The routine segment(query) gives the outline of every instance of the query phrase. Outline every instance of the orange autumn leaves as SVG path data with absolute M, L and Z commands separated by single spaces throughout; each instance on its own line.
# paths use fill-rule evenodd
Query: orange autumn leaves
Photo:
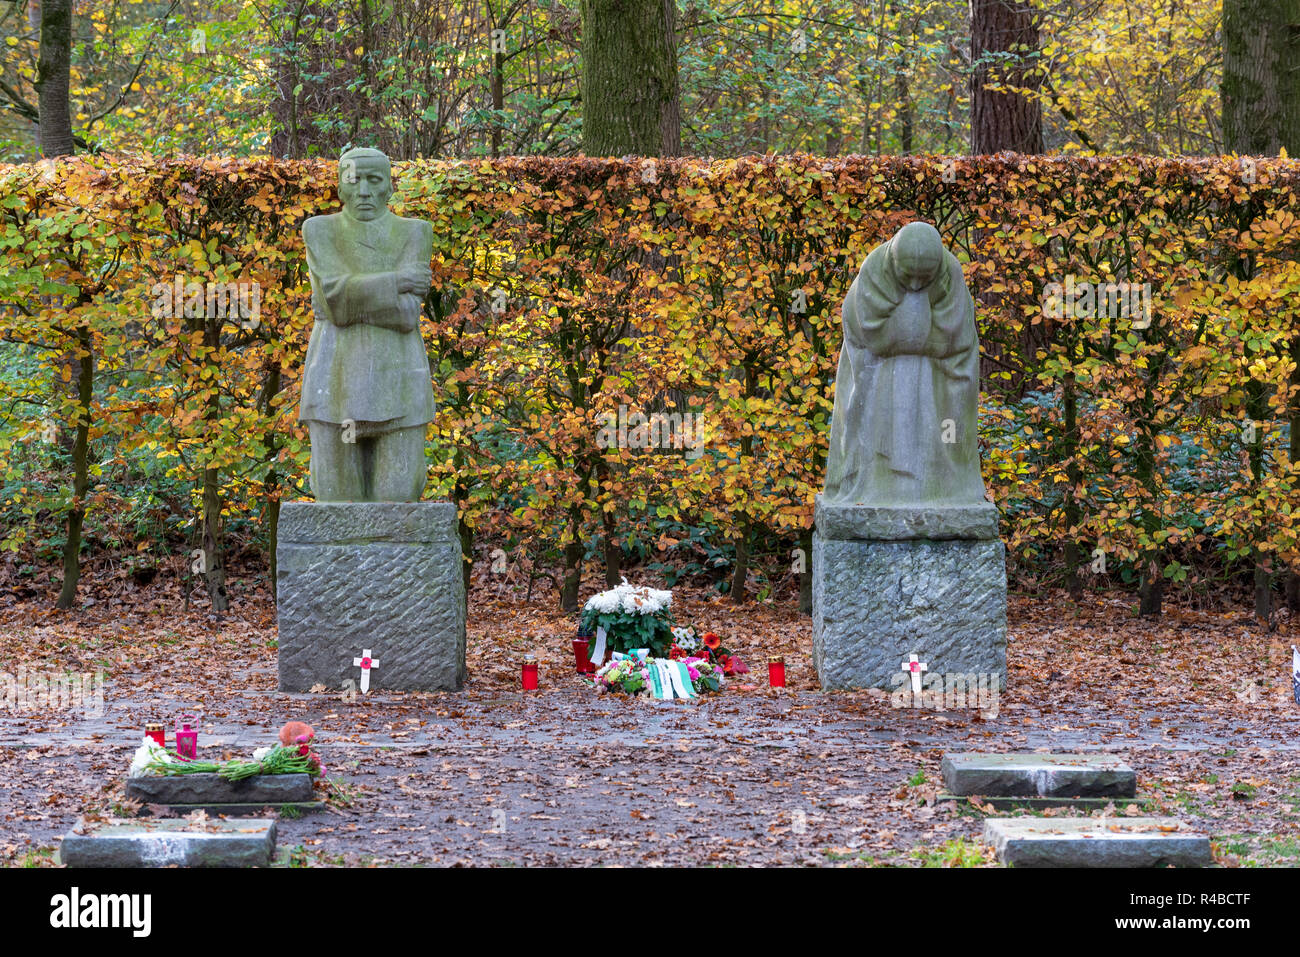
M 744 539 L 783 557 L 807 530 L 822 477 L 840 334 L 838 307 L 866 252 L 911 218 L 935 222 L 963 263 L 978 305 L 983 360 L 982 460 L 1012 554 L 1023 561 L 1053 560 L 1067 539 L 1119 566 L 1149 564 L 1176 581 L 1190 551 L 1219 550 L 1226 559 L 1296 558 L 1295 488 L 1284 431 L 1296 405 L 1296 163 L 1258 160 L 1248 180 L 1234 160 L 857 157 L 655 161 L 651 178 L 640 160 L 511 158 L 495 161 L 398 163 L 396 211 L 435 223 L 434 285 L 425 326 L 438 404 L 429 495 L 454 497 L 468 526 L 535 550 L 611 541 L 644 555 L 693 526 L 720 548 Z M 65 331 L 85 330 L 98 361 L 91 423 L 110 456 L 151 455 L 196 492 L 215 483 L 224 515 L 264 521 L 264 500 L 304 488 L 308 449 L 295 417 L 301 360 L 311 320 L 299 229 L 303 217 L 333 204 L 334 165 L 322 162 L 81 159 L 59 165 L 53 178 L 32 167 L 0 167 L 7 338 L 26 344 L 40 360 L 22 387 L 62 422 L 77 414 L 76 399 L 57 387 Z M 231 321 L 151 316 L 148 289 L 176 278 L 259 283 L 261 321 L 251 329 Z M 1044 309 L 1044 289 L 1068 280 L 1149 284 L 1154 310 L 1146 328 L 1129 316 Z M 601 425 L 622 414 L 700 414 L 703 450 L 601 446 Z M 23 441 L 40 430 L 41 415 L 7 422 L 0 443 Z

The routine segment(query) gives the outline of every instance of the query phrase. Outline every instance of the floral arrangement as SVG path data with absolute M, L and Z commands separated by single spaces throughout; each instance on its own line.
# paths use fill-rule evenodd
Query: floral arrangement
M 699 651 L 702 646 L 701 640 L 692 626 L 682 626 L 671 629 L 673 637 L 673 645 L 670 651 L 670 657 L 679 658 L 691 653 Z
M 608 650 L 625 653 L 633 649 L 647 648 L 653 657 L 666 657 L 673 642 L 672 596 L 671 591 L 632 586 L 625 580 L 617 587 L 594 595 L 585 603 L 581 623 L 584 631 L 595 634 L 598 628 L 604 629 Z
M 649 663 L 655 659 L 643 660 L 635 656 L 628 656 L 614 661 L 598 670 L 594 680 L 598 692 L 615 692 L 633 695 L 650 694 Z M 686 666 L 695 693 L 700 694 L 720 691 L 723 685 L 723 674 L 720 668 L 704 658 L 685 658 L 679 660 Z
M 128 776 L 162 775 L 169 776 L 202 773 L 215 773 L 230 781 L 237 781 L 261 774 L 307 773 L 314 778 L 324 776 L 325 770 L 319 756 L 310 747 L 311 735 L 300 735 L 293 746 L 278 745 L 256 749 L 251 760 L 231 760 L 223 762 L 203 761 L 187 759 L 158 745 L 152 738 L 145 737 L 135 753 Z
M 691 675 L 693 685 L 697 693 L 714 692 L 721 690 L 725 676 L 719 667 L 705 659 L 685 659 L 684 661 Z
M 621 658 L 597 670 L 594 680 L 597 691 L 613 691 L 633 695 L 640 694 L 648 690 L 648 670 L 643 663 L 634 658 Z
M 740 657 L 735 655 L 722 645 L 720 636 L 713 632 L 707 632 L 698 637 L 692 627 L 673 628 L 674 643 L 669 650 L 668 658 L 679 660 L 691 657 L 698 657 L 720 666 L 725 675 L 730 676 L 747 673 L 750 669 Z

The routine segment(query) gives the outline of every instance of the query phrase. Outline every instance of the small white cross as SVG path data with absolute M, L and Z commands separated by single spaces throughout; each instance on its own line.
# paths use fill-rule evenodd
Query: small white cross
M 1292 670 L 1293 684 L 1293 696 L 1297 705 L 1300 705 L 1300 648 L 1292 645 L 1293 655 Z
M 919 695 L 922 691 L 921 680 L 921 672 L 928 671 L 928 664 L 919 662 L 918 654 L 910 654 L 908 660 L 902 663 L 902 669 L 910 674 L 912 692 Z
M 363 694 L 368 693 L 370 681 L 370 672 L 372 668 L 376 668 L 379 664 L 378 659 L 371 659 L 371 649 L 364 649 L 361 657 L 353 658 L 353 665 L 361 668 L 360 688 Z

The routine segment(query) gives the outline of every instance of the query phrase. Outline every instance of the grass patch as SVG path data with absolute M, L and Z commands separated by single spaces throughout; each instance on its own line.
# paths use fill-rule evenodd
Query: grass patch
M 300 844 L 284 850 L 277 862 L 277 866 L 290 868 L 331 867 L 342 867 L 346 863 L 343 854 L 330 854 L 318 848 L 309 848 Z
M 23 868 L 55 867 L 54 856 L 55 852 L 53 848 L 36 848 L 25 853 L 17 862 L 17 866 Z
M 360 797 L 363 789 L 359 786 L 342 780 L 332 779 L 326 783 L 326 803 L 335 807 L 346 808 L 353 806 Z
M 981 845 L 964 837 L 950 839 L 937 846 L 914 848 L 908 856 L 920 862 L 921 866 L 927 868 L 967 868 L 983 866 L 987 862 L 985 848 Z
M 1213 845 L 1218 853 L 1236 858 L 1235 863 L 1243 867 L 1300 867 L 1300 838 L 1289 836 L 1238 834 L 1230 834 L 1214 840 Z
M 883 851 L 878 854 L 874 854 L 866 850 L 854 851 L 842 848 L 826 848 L 821 851 L 828 862 L 875 867 L 893 866 L 890 858 L 900 857 L 901 851 L 893 849 Z

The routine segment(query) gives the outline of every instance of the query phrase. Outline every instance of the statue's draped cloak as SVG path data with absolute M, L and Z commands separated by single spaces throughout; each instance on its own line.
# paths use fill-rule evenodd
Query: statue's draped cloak
M 944 249 L 944 264 L 933 283 L 919 292 L 909 290 L 897 276 L 887 241 L 868 255 L 841 308 L 845 341 L 839 354 L 824 503 L 898 506 L 918 504 L 963 505 L 986 501 L 978 453 L 979 352 L 973 304 L 957 259 Z
M 303 422 L 356 423 L 358 436 L 427 424 L 435 413 L 428 357 L 420 332 L 422 297 L 397 291 L 397 271 L 410 266 L 428 267 L 432 256 L 432 224 L 387 213 L 367 223 L 339 213 L 309 218 L 303 225 L 315 321 L 306 356 L 299 417 Z

